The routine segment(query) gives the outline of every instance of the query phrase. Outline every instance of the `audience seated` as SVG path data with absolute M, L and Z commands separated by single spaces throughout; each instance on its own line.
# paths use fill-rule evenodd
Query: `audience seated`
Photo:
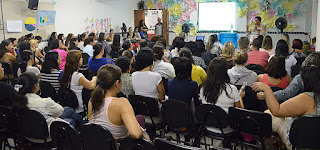
M 215 55 L 206 50 L 205 51 L 205 46 L 203 40 L 197 40 L 195 41 L 196 45 L 196 51 L 202 54 L 201 55 L 200 57 L 204 60 L 206 66 L 208 66 L 211 60 L 217 56 L 218 55 Z
M 83 33 L 79 35 L 78 34 L 78 39 L 79 43 L 78 46 L 82 51 L 84 48 L 84 42 L 86 38 L 87 35 L 85 31 L 84 33 Z
M 233 60 L 235 66 L 230 69 L 228 69 L 228 74 L 230 78 L 230 83 L 234 85 L 241 85 L 244 83 L 242 82 L 247 82 L 247 85 L 251 87 L 253 83 L 257 81 L 257 74 L 253 71 L 246 68 L 245 66 L 248 59 L 248 56 L 246 51 L 242 50 L 238 50 L 237 52 L 236 50 Z
M 185 47 L 189 48 L 192 54 L 192 57 L 194 61 L 194 64 L 201 67 L 205 69 L 207 69 L 207 67 L 204 60 L 200 57 L 201 55 L 201 51 L 198 51 L 196 43 L 192 41 L 188 42 L 185 45 Z
M 110 29 L 110 32 L 108 38 L 107 36 L 107 41 L 112 42 L 113 42 L 114 38 L 114 29 Z
M 228 69 L 232 68 L 234 66 L 233 63 L 233 57 L 235 50 L 235 45 L 231 42 L 229 41 L 225 43 L 223 47 L 221 57 L 225 58 L 228 62 Z
M 168 59 L 174 58 L 175 57 L 179 57 L 179 55 L 180 49 L 184 47 L 185 46 L 185 42 L 183 38 L 177 38 L 175 42 L 175 46 L 173 50 L 172 49 L 169 57 L 168 55 Z
M 114 65 L 114 64 L 113 60 L 109 58 L 103 57 L 105 50 L 104 52 L 103 45 L 99 43 L 96 43 L 93 47 L 94 53 L 93 51 L 93 56 L 89 58 L 88 64 L 89 70 L 94 71 L 92 72 L 97 72 L 101 66 L 106 65 L 104 64 L 109 64 Z
M 222 54 L 222 50 L 223 46 L 219 41 L 218 43 L 218 36 L 215 34 L 214 34 L 210 36 L 208 41 L 206 45 L 206 50 L 217 56 L 220 56 Z
M 164 50 L 164 46 L 161 44 L 156 44 L 152 49 L 154 54 L 155 60 L 154 59 L 154 64 L 152 70 L 154 72 L 156 72 L 160 74 L 161 76 L 162 77 L 166 79 L 171 79 L 175 77 L 175 71 L 172 64 L 168 63 L 163 61 Z
M 135 56 L 136 54 L 134 50 L 133 51 L 133 46 L 131 42 L 129 41 L 131 40 L 127 40 L 123 42 L 122 46 L 122 50 L 119 51 L 119 56 L 123 54 L 123 52 L 127 50 L 131 51 Z
M 29 50 L 24 50 L 21 54 L 21 58 L 23 62 L 21 63 L 17 73 L 18 77 L 23 73 L 26 72 L 30 72 L 36 75 L 39 80 L 40 78 L 40 70 L 36 67 L 32 66 L 35 64 L 35 57 L 33 52 Z
M 301 65 L 304 60 L 307 56 L 306 52 L 302 49 L 303 47 L 303 42 L 299 39 L 294 39 L 292 45 L 293 50 L 292 55 L 296 58 L 297 62 L 297 64 Z
M 250 52 L 250 50 L 249 46 L 250 42 L 248 38 L 246 37 L 240 37 L 238 41 L 238 49 L 241 50 L 242 50 L 248 53 Z
M 57 51 L 61 57 L 62 58 L 61 60 L 61 64 L 59 66 L 60 69 L 63 70 L 65 69 L 66 59 L 68 52 L 67 52 L 63 50 L 59 49 L 59 44 L 58 40 L 54 39 L 51 41 L 51 46 L 50 46 L 52 50 L 53 51 Z
M 3 40 L 0 45 L 0 61 L 3 62 L 9 63 L 11 62 L 15 62 L 16 60 L 16 55 L 17 55 L 12 44 L 9 40 Z M 13 51 L 13 54 L 10 53 L 10 51 Z
M 120 35 L 114 35 L 113 42 L 111 46 L 111 50 L 110 55 L 111 58 L 117 58 L 119 55 L 119 51 L 121 50 L 120 43 Z
M 11 106 L 12 104 L 12 99 L 11 101 L 12 95 L 13 95 L 15 91 L 12 85 L 0 81 L 0 106 Z M 0 79 L 1 81 L 4 77 L 4 67 L 3 69 L 1 62 L 0 65 Z
M 270 56 L 275 54 L 275 49 L 273 47 L 272 38 L 268 35 L 266 35 L 263 40 L 262 44 L 262 48 L 259 49 L 259 51 L 266 52 L 270 55 L 268 56 Z
M 135 92 L 135 95 L 140 95 L 142 96 L 156 98 L 160 100 L 160 101 L 164 101 L 165 99 L 165 93 L 161 75 L 159 73 L 153 72 L 152 71 L 153 63 L 154 59 L 154 55 L 151 48 L 144 48 L 138 52 L 136 59 L 136 65 L 135 69 L 138 70 L 132 74 L 132 82 L 133 88 Z
M 85 38 L 84 45 L 85 47 L 83 49 L 83 53 L 87 53 L 91 58 L 93 55 L 93 50 L 94 52 L 93 47 L 93 46 L 95 43 L 94 37 L 90 36 L 86 39 Z
M 207 75 L 204 69 L 199 66 L 195 65 L 193 60 L 192 57 L 191 51 L 187 48 L 182 48 L 180 52 L 179 53 L 180 57 L 185 57 L 189 58 L 192 62 L 192 67 L 191 78 L 192 80 L 197 82 L 199 87 L 205 79 Z
M 92 97 L 88 104 L 89 110 L 88 114 L 89 116 L 89 122 L 92 123 L 101 125 L 107 128 L 111 133 L 115 139 L 120 139 L 125 137 L 129 135 L 134 139 L 138 139 L 142 137 L 143 132 L 136 118 L 132 107 L 129 102 L 126 98 L 117 98 L 116 95 L 120 92 L 122 83 L 121 76 L 121 72 L 122 72 L 120 68 L 114 65 L 105 65 L 100 68 L 97 75 L 98 81 L 97 86 L 93 92 Z
M 29 41 L 31 50 L 35 53 L 35 56 L 41 59 L 45 59 L 45 57 L 40 51 L 39 49 L 38 51 L 38 41 L 34 39 L 33 39 Z
M 104 51 L 105 55 L 108 54 L 109 55 L 111 51 L 111 47 L 110 44 L 106 41 L 107 37 L 107 35 L 103 32 L 99 33 L 99 35 L 98 42 L 102 44 L 103 46 Z
M 60 74 L 62 73 L 62 70 L 60 70 L 59 66 L 61 63 L 62 58 L 61 57 L 58 52 L 54 51 L 51 51 L 47 53 L 45 57 L 45 60 L 42 66 L 40 80 L 41 81 L 49 82 L 54 87 L 56 91 L 58 91 L 60 87 L 59 79 L 58 79 Z
M 270 86 L 277 87 L 284 89 L 288 86 L 291 80 L 290 76 L 288 75 L 286 70 L 285 69 L 285 58 L 281 56 L 274 56 L 270 61 L 268 65 L 265 70 L 266 70 L 267 74 L 260 74 L 258 77 L 258 81 L 261 82 L 262 82 Z
M 66 58 L 66 61 L 65 70 L 60 81 L 60 85 L 63 91 L 67 91 L 70 90 L 74 91 L 78 100 L 79 107 L 76 110 L 77 113 L 81 113 L 84 112 L 82 97 L 82 92 L 83 88 L 85 88 L 89 90 L 93 90 L 94 89 L 96 85 L 97 79 L 96 77 L 93 77 L 91 81 L 87 80 L 82 73 L 78 72 L 79 67 L 82 66 L 82 62 L 83 62 L 81 55 L 82 55 L 82 52 L 77 50 L 71 50 L 68 54 Z
M 263 67 L 263 68 L 267 68 L 266 67 L 268 63 L 269 54 L 265 52 L 259 51 L 260 48 L 262 43 L 261 39 L 257 38 L 255 40 L 254 38 L 251 49 L 251 52 L 248 53 L 248 60 L 246 65 L 253 64 L 259 65 Z
M 199 96 L 198 98 L 199 90 L 197 82 L 191 80 L 192 63 L 190 59 L 185 57 L 179 57 L 175 62 L 175 66 L 174 64 L 176 76 L 174 79 L 170 79 L 168 82 L 168 95 L 169 99 L 172 99 L 181 101 L 189 105 L 190 106 L 193 98 L 193 100 L 195 105 L 196 106 L 200 105 Z
M 314 63 L 319 61 L 318 56 L 314 55 L 310 55 L 306 60 L 302 69 L 300 73 L 302 80 L 304 88 L 304 92 L 294 97 L 289 99 L 281 104 L 277 100 L 274 95 L 270 87 L 262 82 L 258 82 L 253 84 L 253 89 L 257 91 L 262 91 L 265 93 L 266 103 L 269 109 L 268 112 L 272 114 L 272 128 L 273 132 L 277 132 L 288 149 L 291 149 L 291 144 L 289 140 L 289 135 L 291 126 L 294 120 L 300 117 L 309 116 L 319 116 L 320 105 L 319 100 L 319 96 L 320 92 L 318 87 L 320 83 L 319 77 L 318 77 L 320 73 L 319 64 L 315 65 Z M 309 58 L 316 56 L 317 60 L 314 58 Z M 304 66 L 307 64 L 312 66 Z
M 121 92 L 128 97 L 130 95 L 135 95 L 135 93 L 133 89 L 132 80 L 132 75 L 130 73 L 131 68 L 130 59 L 128 57 L 124 56 L 119 56 L 115 62 L 115 64 L 121 68 L 122 74 L 122 78 L 121 76 L 122 83 Z
M 72 50 L 82 50 L 78 47 L 79 43 L 78 38 L 71 38 L 70 41 L 69 49 Z

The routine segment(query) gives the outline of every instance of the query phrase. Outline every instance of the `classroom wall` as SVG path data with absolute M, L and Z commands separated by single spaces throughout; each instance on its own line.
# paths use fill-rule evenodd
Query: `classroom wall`
M 137 3 L 141 0 L 116 0 L 103 2 L 99 2 L 95 0 L 56 0 L 56 4 L 53 6 L 57 13 L 56 16 L 56 31 L 59 33 L 64 33 L 65 35 L 69 33 L 79 34 L 84 32 L 86 27 L 85 20 L 87 17 L 90 18 L 100 17 L 101 18 L 111 18 L 111 25 L 115 32 L 121 32 L 120 28 L 122 25 L 122 23 L 125 23 L 127 27 L 134 26 L 134 10 L 138 9 Z

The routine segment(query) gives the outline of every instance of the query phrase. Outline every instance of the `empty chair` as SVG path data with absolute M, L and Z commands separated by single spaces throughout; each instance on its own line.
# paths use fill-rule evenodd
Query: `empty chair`
M 106 129 L 106 128 L 96 124 L 84 124 L 79 128 L 80 134 L 83 144 L 83 149 L 86 150 L 110 150 L 115 150 L 115 142 L 112 135 L 109 130 Z
M 55 89 L 50 82 L 42 81 L 40 81 L 40 90 L 42 91 L 40 96 L 43 98 L 47 98 L 49 97 L 55 101 L 56 102 L 58 102 L 58 98 L 57 93 L 55 90 Z
M 259 137 L 261 144 L 261 149 L 265 150 L 264 138 L 270 138 L 272 133 L 272 124 L 271 115 L 266 113 L 256 111 L 248 110 L 233 107 L 229 107 L 229 124 L 231 128 L 235 130 L 239 133 L 244 133 Z M 256 148 L 260 146 L 244 142 L 242 142 L 239 138 L 237 142 L 240 142 L 240 144 L 244 144 L 250 146 L 256 147 Z
M 200 148 L 188 146 L 183 145 L 175 143 L 173 143 L 164 139 L 156 138 L 155 141 L 155 149 L 158 150 L 200 150 Z
M 67 149 L 70 150 L 80 150 L 82 147 L 82 145 L 80 141 L 80 137 L 78 133 L 70 124 L 64 122 L 58 121 L 54 121 L 50 126 L 50 130 L 51 136 L 53 143 L 57 148 L 59 150 Z
M 293 123 L 290 130 L 290 134 L 289 136 L 290 142 L 292 145 L 292 150 L 295 150 L 296 148 L 303 149 L 320 149 L 320 142 L 319 144 L 320 132 L 319 126 L 320 122 L 320 117 L 302 117 L 297 119 L 293 122 Z

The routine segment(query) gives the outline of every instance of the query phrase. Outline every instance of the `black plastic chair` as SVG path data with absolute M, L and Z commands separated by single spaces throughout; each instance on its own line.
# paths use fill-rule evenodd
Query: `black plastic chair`
M 63 106 L 64 107 L 69 107 L 74 109 L 78 108 L 79 105 L 77 97 L 75 93 L 75 92 L 70 89 L 71 90 L 64 91 L 61 87 L 58 92 L 58 98 L 59 104 Z
M 192 111 L 191 113 L 190 108 L 186 103 L 176 100 L 167 100 L 162 104 L 161 111 L 163 121 L 166 126 L 166 131 L 175 133 L 177 137 L 176 141 L 179 143 L 181 142 L 189 144 L 189 141 L 185 140 L 186 141 L 181 141 L 180 138 L 180 134 L 182 134 L 189 139 L 195 135 L 196 131 L 196 129 L 201 129 L 194 126 L 194 122 L 192 116 Z
M 12 148 L 15 149 L 17 148 L 16 141 L 15 139 L 14 142 L 14 146 L 12 146 L 10 145 L 8 140 L 9 138 L 16 139 L 16 134 L 11 130 L 14 128 L 10 122 L 12 119 L 9 118 L 13 116 L 13 114 L 11 112 L 11 108 L 7 106 L 4 106 L 0 105 L 0 135 L 1 149 L 3 146 L 3 150 L 5 150 L 7 148 L 11 150 Z
M 234 135 L 234 132 L 228 133 L 224 133 L 223 129 L 227 127 L 228 127 L 229 123 L 228 122 L 228 114 L 220 107 L 215 105 L 209 104 L 201 104 L 196 110 L 196 117 L 197 119 L 201 124 L 203 128 L 203 132 L 202 135 L 204 138 L 206 148 L 207 148 L 206 137 L 205 139 L 206 136 L 211 138 L 230 142 L 228 145 L 230 146 L 231 140 L 233 135 Z M 220 129 L 221 133 L 216 133 L 209 130 L 205 127 L 211 127 Z M 213 145 L 213 140 L 212 140 L 212 144 L 210 145 Z
M 83 147 L 82 146 L 79 134 L 78 133 L 71 125 L 64 122 L 58 121 L 54 121 L 56 122 L 51 123 L 50 128 L 51 137 L 54 145 L 56 146 L 58 150 L 62 150 L 66 149 L 71 150 L 79 150 Z
M 200 148 L 188 146 L 183 145 L 175 143 L 173 143 L 164 139 L 156 138 L 155 141 L 155 146 L 156 150 L 201 150 Z
M 17 73 L 19 68 L 21 64 L 22 63 L 15 62 L 12 64 L 13 78 L 14 76 L 13 83 L 16 84 L 17 83 L 18 77 Z
M 89 54 L 85 53 L 82 53 L 83 61 L 83 65 L 87 65 L 88 63 L 89 58 L 90 58 Z
M 272 133 L 272 122 L 271 115 L 266 113 L 255 111 L 243 109 L 233 107 L 229 107 L 229 124 L 231 128 L 235 130 L 239 133 L 241 132 L 244 133 L 259 137 L 261 144 L 261 149 L 265 150 L 265 147 L 264 138 L 270 138 Z M 240 136 L 236 142 L 242 144 L 240 145 L 244 145 L 251 146 L 256 148 L 260 147 L 258 145 L 245 142 L 242 142 L 241 138 Z
M 319 140 L 320 136 L 320 131 L 319 127 L 320 121 L 320 117 L 300 117 L 294 121 L 291 127 L 290 132 L 289 138 L 292 145 L 292 150 L 295 150 L 296 148 L 303 149 L 320 149 L 320 144 Z
M 44 143 L 45 147 L 45 149 L 48 149 L 49 148 L 48 143 L 49 134 L 48 127 L 46 120 L 43 115 L 38 112 L 34 110 L 26 110 L 17 114 L 17 126 L 19 131 L 23 137 L 33 139 L 41 140 L 41 143 Z M 28 140 L 31 144 L 32 142 Z
M 58 102 L 58 99 L 57 92 L 50 82 L 42 81 L 40 81 L 40 85 L 41 95 L 39 95 L 43 98 L 47 98 L 50 97 L 52 99 L 56 102 Z
M 96 124 L 84 124 L 79 128 L 80 134 L 81 139 L 83 144 L 83 149 L 86 150 L 110 150 L 115 150 L 115 142 L 112 135 L 109 130 L 104 127 L 101 126 Z
M 163 77 L 162 76 L 162 80 L 165 92 L 165 95 L 168 95 L 168 79 L 167 79 Z
M 265 72 L 264 68 L 260 65 L 254 64 L 250 64 L 246 66 L 246 68 L 253 71 L 257 73 L 257 75 L 262 74 L 266 73 Z

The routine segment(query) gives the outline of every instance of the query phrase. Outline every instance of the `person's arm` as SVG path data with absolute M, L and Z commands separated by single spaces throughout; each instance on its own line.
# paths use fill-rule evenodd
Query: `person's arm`
M 36 56 L 38 56 L 42 58 L 43 59 L 45 59 L 45 56 L 41 54 L 42 53 L 38 50 L 36 50 Z
M 194 103 L 196 107 L 200 105 L 199 94 L 199 89 L 198 85 L 194 80 L 193 84 L 194 88 L 193 86 L 194 91 L 192 97 L 194 101 Z
M 157 87 L 159 94 L 158 92 L 158 96 L 159 100 L 164 101 L 165 99 L 165 92 L 162 80 L 161 81 L 158 85 Z
M 89 90 L 93 90 L 95 88 L 97 81 L 97 77 L 95 76 L 93 77 L 91 81 L 90 81 L 83 76 L 79 79 L 79 84 L 81 85 L 85 88 Z
M 262 25 L 262 29 L 260 33 L 258 34 L 265 36 L 266 34 L 266 29 L 264 25 Z
M 48 113 L 48 115 L 55 117 L 59 117 L 63 114 L 64 110 L 64 108 L 59 104 L 55 102 L 50 98 L 44 98 L 46 99 L 46 103 L 45 108 Z
M 175 76 L 175 71 L 173 65 L 169 64 L 171 65 L 168 65 L 169 77 L 171 79 L 175 78 L 176 74 Z
M 128 101 L 128 100 L 124 98 L 120 98 L 117 100 L 121 101 L 120 112 L 121 118 L 125 125 L 128 130 L 130 136 L 135 139 L 138 139 L 142 137 L 143 132 L 135 116 L 133 109 L 131 105 Z
M 258 82 L 262 82 L 262 79 L 264 74 L 260 74 L 259 76 L 258 74 L 257 80 Z
M 280 117 L 288 117 L 299 116 L 309 112 L 310 108 L 314 106 L 314 100 L 309 96 L 305 94 L 301 94 L 288 100 L 280 105 L 278 101 L 276 99 L 273 93 L 271 88 L 267 85 L 261 82 L 257 82 L 253 84 L 253 90 L 256 91 L 264 91 L 267 105 L 269 109 L 273 116 Z
M 91 100 L 89 100 L 88 105 L 88 119 L 90 119 L 91 118 L 93 113 L 92 108 L 92 104 Z
M 16 60 L 16 58 L 13 54 L 9 53 L 4 54 L 6 55 L 11 62 L 15 62 Z
M 207 76 L 207 75 L 204 69 L 200 67 L 199 66 L 200 71 L 199 74 L 202 81 L 204 81 Z
M 303 92 L 303 86 L 301 76 L 299 73 L 298 75 L 296 75 L 290 83 L 285 89 L 274 92 L 274 95 L 279 102 L 282 102 L 297 95 L 302 92 Z

